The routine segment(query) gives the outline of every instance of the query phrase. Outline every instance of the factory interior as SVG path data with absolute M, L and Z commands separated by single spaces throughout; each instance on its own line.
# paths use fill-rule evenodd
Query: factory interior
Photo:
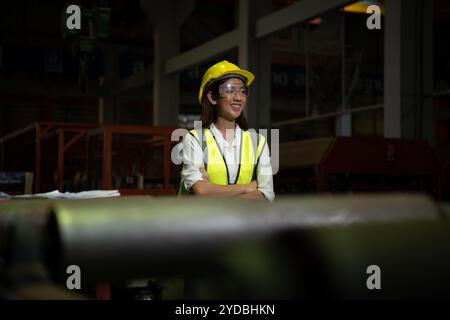
M 1 2 L 0 17 L 0 300 L 186 300 L 411 299 L 450 299 L 450 58 L 450 0 L 169 0 L 161 1 L 139 0 L 10 0 Z M 210 67 L 223 61 L 255 75 L 254 83 L 229 71 L 249 91 L 233 89 L 232 99 L 247 99 L 242 111 L 270 154 L 270 183 L 275 199 L 256 189 L 259 199 L 206 196 L 190 185 L 190 196 L 179 196 L 186 163 L 174 161 L 174 154 L 181 149 L 184 135 L 174 138 L 174 131 L 188 133 L 203 116 L 215 79 L 202 86 Z M 230 168 L 227 159 L 224 187 L 238 188 L 249 167 L 240 163 L 235 183 L 230 183 Z M 259 159 L 247 181 L 260 187 Z M 264 158 L 258 144 L 254 157 Z M 208 180 L 215 181 L 211 163 Z

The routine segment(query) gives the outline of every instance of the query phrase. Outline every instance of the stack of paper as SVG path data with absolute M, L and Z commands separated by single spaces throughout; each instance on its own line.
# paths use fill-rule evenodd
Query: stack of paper
M 2 192 L 0 192 L 0 199 L 25 199 L 36 198 L 59 199 L 88 199 L 101 198 L 116 197 L 120 196 L 119 190 L 93 190 L 80 192 L 76 193 L 72 193 L 68 192 L 62 193 L 57 190 L 54 191 L 46 193 L 42 193 L 12 196 Z

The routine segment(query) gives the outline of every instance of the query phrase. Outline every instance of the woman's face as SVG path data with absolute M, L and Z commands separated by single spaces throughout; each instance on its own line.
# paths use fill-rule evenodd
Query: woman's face
M 217 108 L 217 115 L 229 121 L 233 121 L 237 119 L 243 111 L 245 107 L 247 102 L 248 90 L 245 86 L 242 80 L 238 78 L 231 78 L 219 86 L 219 97 L 211 97 L 210 102 L 212 102 L 215 108 Z

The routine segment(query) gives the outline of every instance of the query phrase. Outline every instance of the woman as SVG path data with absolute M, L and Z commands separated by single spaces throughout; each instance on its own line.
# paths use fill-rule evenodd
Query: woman
M 227 61 L 221 61 L 208 69 L 203 77 L 198 98 L 202 108 L 202 113 L 201 117 L 202 127 L 190 131 L 183 140 L 183 169 L 181 173 L 181 181 L 178 195 L 185 195 L 192 194 L 200 196 L 235 197 L 274 200 L 272 172 L 268 147 L 264 137 L 249 130 L 247 120 L 244 112 L 248 97 L 248 88 L 255 78 L 253 74 Z

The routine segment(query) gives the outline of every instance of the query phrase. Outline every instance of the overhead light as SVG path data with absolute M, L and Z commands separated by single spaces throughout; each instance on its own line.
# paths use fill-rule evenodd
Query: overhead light
M 320 18 L 315 18 L 313 19 L 312 19 L 308 22 L 312 25 L 320 25 L 322 23 L 322 19 Z
M 374 0 L 374 1 L 367 0 L 365 1 L 360 1 L 344 7 L 343 10 L 344 12 L 355 13 L 361 13 L 366 14 L 367 12 L 367 8 L 372 5 L 376 5 L 380 7 L 382 15 L 383 13 L 384 15 L 384 3 L 381 2 L 383 1 L 378 1 Z

